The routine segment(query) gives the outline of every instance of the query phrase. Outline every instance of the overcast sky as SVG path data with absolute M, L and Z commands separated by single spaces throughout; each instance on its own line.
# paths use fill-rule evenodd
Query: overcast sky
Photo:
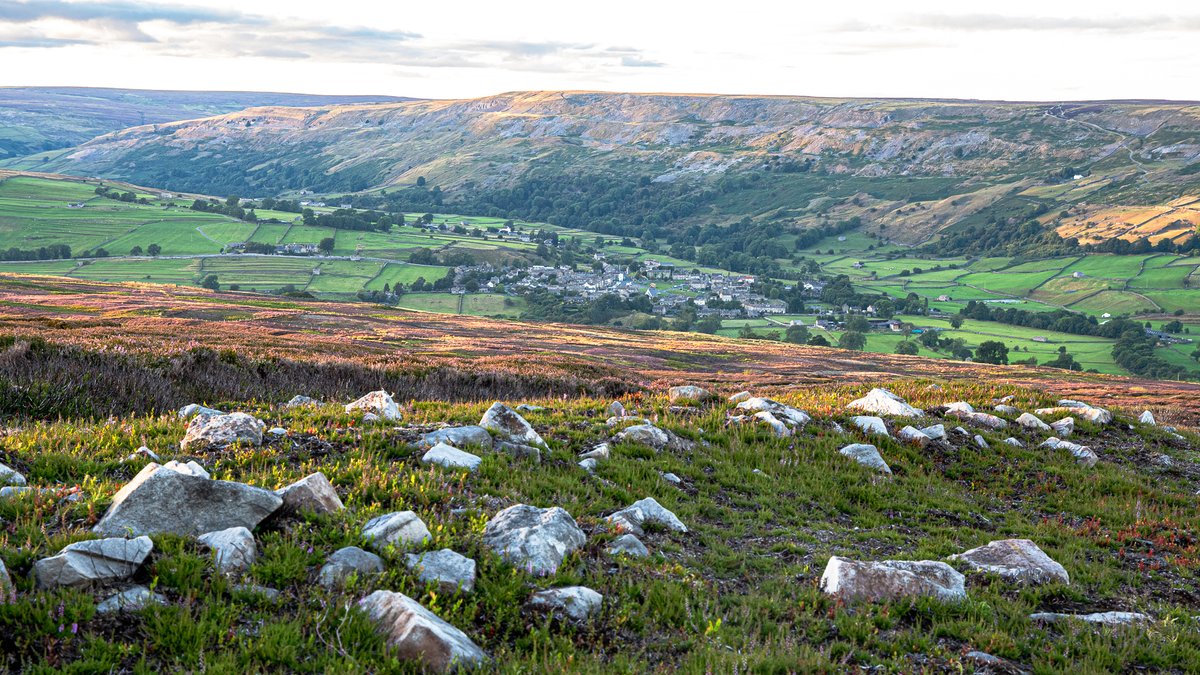
M 835 96 L 940 97 L 1028 100 L 1123 98 L 1200 99 L 1200 2 L 1181 0 L 1142 0 L 1138 2 L 1055 0 L 905 0 L 807 3 L 803 2 L 639 0 L 558 1 L 491 0 L 487 2 L 355 0 L 213 0 L 132 2 L 123 0 L 0 0 L 0 85 L 81 85 L 135 88 L 254 90 L 460 98 L 517 90 L 568 89 Z

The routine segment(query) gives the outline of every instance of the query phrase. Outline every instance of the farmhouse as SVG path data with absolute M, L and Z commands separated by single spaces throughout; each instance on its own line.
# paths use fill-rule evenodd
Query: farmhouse
M 318 248 L 317 244 L 309 243 L 290 243 L 281 245 L 275 247 L 275 253 L 283 255 L 312 255 L 318 253 Z

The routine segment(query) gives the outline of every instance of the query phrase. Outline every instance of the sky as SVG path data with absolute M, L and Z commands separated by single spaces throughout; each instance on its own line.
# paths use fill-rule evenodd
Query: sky
M 1108 1 L 1044 0 L 929 0 L 825 2 L 670 0 L 527 1 L 247 0 L 132 1 L 122 0 L 0 0 L 0 86 L 93 86 L 158 89 L 277 91 L 331 94 L 377 94 L 431 98 L 469 98 L 517 90 L 585 90 L 829 96 L 1066 100 L 1132 98 L 1200 100 L 1200 2 L 1175 0 Z

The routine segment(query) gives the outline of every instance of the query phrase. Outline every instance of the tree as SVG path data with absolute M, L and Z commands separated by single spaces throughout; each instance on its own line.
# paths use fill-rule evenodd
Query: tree
M 964 323 L 964 317 L 958 314 L 950 316 L 949 322 L 952 328 L 957 329 L 961 328 Z
M 709 334 L 715 334 L 721 327 L 722 321 L 720 317 L 715 315 L 713 316 L 709 316 L 699 320 L 696 324 L 696 330 L 699 332 Z
M 216 291 L 220 291 L 220 285 L 217 276 L 213 274 L 209 274 L 202 280 L 200 285 L 204 288 Z
M 861 316 L 854 316 L 847 321 L 846 327 L 848 331 L 863 333 L 869 332 L 871 328 L 870 322 L 865 318 Z
M 423 176 L 419 176 L 416 180 L 416 185 L 419 187 L 424 187 L 426 184 L 426 178 Z
M 805 326 L 797 324 L 788 326 L 785 333 L 785 341 L 790 343 L 799 344 L 805 344 L 809 338 L 809 332 Z
M 839 339 L 838 346 L 843 349 L 862 350 L 866 345 L 866 337 L 863 333 L 856 331 L 846 331 Z
M 320 240 L 318 244 L 318 249 L 321 253 L 328 254 L 334 250 L 335 244 L 335 238 L 331 237 L 327 237 Z
M 975 359 L 979 362 L 993 364 L 1008 364 L 1008 347 L 999 341 L 989 340 L 981 343 L 977 348 L 975 352 Z
M 919 352 L 919 348 L 917 344 L 908 340 L 900 341 L 896 346 L 895 351 L 896 354 L 909 355 L 917 355 Z
M 1177 320 L 1173 320 L 1173 321 L 1166 323 L 1162 326 L 1162 331 L 1169 333 L 1183 333 L 1183 325 L 1181 321 Z
M 158 243 L 153 243 L 148 246 L 147 251 L 150 256 L 158 256 L 161 252 L 161 247 Z
M 830 345 L 829 341 L 823 336 L 819 335 L 815 335 L 810 339 L 808 344 L 812 346 L 816 346 L 829 347 Z
M 1058 356 L 1054 359 L 1045 362 L 1043 365 L 1051 367 L 1076 371 L 1081 371 L 1082 367 L 1067 351 L 1065 346 L 1058 347 Z
M 141 246 L 136 246 L 136 245 L 131 248 L 129 255 L 132 256 L 139 256 L 143 255 L 143 250 Z

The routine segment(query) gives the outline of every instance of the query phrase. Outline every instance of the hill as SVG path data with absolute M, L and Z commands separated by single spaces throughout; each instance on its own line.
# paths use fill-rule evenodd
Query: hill
M 505 322 L 143 285 L 0 275 L 0 480 L 10 483 L 0 495 L 0 663 L 9 670 L 404 672 L 487 656 L 489 671 L 660 672 L 766 671 L 1019 672 L 1195 671 L 1199 667 L 1196 532 L 1200 437 L 1138 419 L 1145 408 L 1169 425 L 1197 424 L 1197 386 L 1014 367 L 994 367 L 689 335 Z M 920 419 L 882 415 L 883 434 L 860 431 L 849 403 L 879 385 L 924 411 Z M 1016 423 L 1020 411 L 1076 420 L 1069 439 L 1091 450 L 1043 447 L 1050 433 Z M 435 431 L 479 460 L 459 469 L 433 464 L 426 435 Z M 391 419 L 374 421 L 347 403 L 377 387 L 397 393 Z M 254 417 L 176 414 L 188 403 L 202 403 Z M 779 402 L 725 401 L 742 388 Z M 940 438 L 901 440 L 908 423 Z M 242 423 L 238 441 L 204 434 Z M 699 384 L 720 396 L 674 391 L 676 384 Z M 611 421 L 613 398 L 632 416 Z M 774 412 L 758 419 L 742 415 L 763 405 Z M 505 418 L 489 432 L 467 427 Z M 297 393 L 321 400 L 285 405 Z M 962 401 L 995 416 L 964 413 Z M 577 603 L 554 607 L 564 592 Z
M 383 96 L 336 96 L 259 92 L 168 91 L 77 87 L 1 87 L 0 92 L 0 159 L 18 157 L 78 145 L 103 134 L 135 126 L 199 118 L 228 113 L 254 106 L 311 106 L 405 100 L 399 97 Z
M 565 92 L 517 92 L 477 99 L 311 107 L 259 107 L 199 120 L 140 126 L 119 131 L 75 148 L 11 162 L 9 166 L 120 178 L 182 190 L 261 197 L 289 190 L 340 192 L 406 188 L 421 177 L 444 192 L 445 201 L 477 215 L 508 215 L 604 231 L 638 222 L 638 227 L 751 219 L 802 228 L 853 218 L 897 243 L 916 244 L 974 226 L 1001 229 L 1036 218 L 1040 227 L 1064 227 L 1069 236 L 1092 220 L 1099 207 L 1170 211 L 1169 203 L 1200 192 L 1200 107 L 1193 103 L 1149 102 L 1023 103 Z M 1186 209 L 1155 227 L 1095 228 L 1089 236 L 1185 240 L 1195 229 Z

